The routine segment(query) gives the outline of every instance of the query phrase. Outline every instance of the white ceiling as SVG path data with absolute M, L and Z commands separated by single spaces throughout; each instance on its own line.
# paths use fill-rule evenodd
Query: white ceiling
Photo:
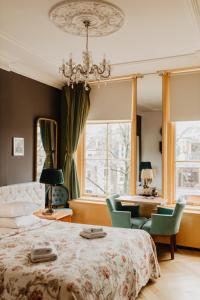
M 89 47 L 93 54 L 93 60 L 99 62 L 105 52 L 112 65 L 112 75 L 120 75 L 138 73 L 154 72 L 158 70 L 200 65 L 200 0 L 109 0 L 114 4 L 118 5 L 125 13 L 125 22 L 122 28 L 117 32 L 109 36 L 89 39 Z M 0 67 L 16 72 L 53 86 L 60 87 L 63 83 L 58 71 L 63 58 L 68 58 L 68 54 L 72 52 L 74 58 L 77 62 L 81 60 L 82 51 L 85 46 L 85 39 L 81 37 L 70 35 L 60 30 L 48 19 L 48 13 L 52 6 L 60 1 L 55 0 L 0 0 Z

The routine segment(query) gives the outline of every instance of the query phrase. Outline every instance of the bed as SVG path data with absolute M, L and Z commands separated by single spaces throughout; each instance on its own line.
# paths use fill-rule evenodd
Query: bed
M 149 279 L 157 279 L 160 275 L 160 271 L 158 263 L 154 244 L 149 234 L 141 230 L 121 229 L 106 227 L 103 229 L 108 233 L 106 237 L 101 239 L 89 240 L 82 238 L 79 234 L 81 230 L 89 225 L 78 224 L 54 221 L 49 221 L 41 220 L 37 224 L 31 227 L 27 227 L 23 229 L 0 231 L 0 300 L 43 300 L 41 299 L 50 300 L 56 299 L 61 300 L 75 299 L 80 300 L 112 300 L 135 299 L 142 287 L 146 285 Z M 30 260 L 29 255 L 32 243 L 38 241 L 51 241 L 55 246 L 58 253 L 58 257 L 56 261 L 36 264 L 32 264 Z M 36 198 L 41 197 L 37 193 Z

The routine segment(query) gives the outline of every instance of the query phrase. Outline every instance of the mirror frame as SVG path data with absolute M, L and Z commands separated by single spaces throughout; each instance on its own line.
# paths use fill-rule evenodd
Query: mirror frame
M 34 181 L 37 181 L 37 148 L 38 144 L 37 139 L 37 131 L 38 123 L 40 120 L 49 121 L 53 122 L 55 124 L 56 128 L 56 137 L 55 154 L 55 166 L 57 169 L 58 157 L 58 150 L 57 152 L 58 146 L 58 122 L 55 120 L 50 118 L 42 117 L 38 117 L 35 122 L 35 138 L 34 157 L 35 157 L 34 162 Z
M 169 117 L 169 74 L 164 72 L 164 73 L 157 72 L 157 76 L 161 76 L 162 92 L 162 99 L 161 97 L 162 105 L 162 154 L 161 152 L 162 158 L 162 192 L 160 196 L 165 199 L 167 199 L 167 184 L 166 179 L 167 167 L 167 163 L 166 159 L 167 155 L 167 145 L 169 146 L 167 142 L 168 127 Z M 131 178 L 133 181 L 133 186 L 131 190 L 131 195 L 137 195 L 136 191 L 137 171 L 137 93 L 138 89 L 137 82 L 138 79 L 144 77 L 139 74 L 133 78 L 132 83 L 132 146 L 131 144 L 132 152 L 132 174 Z

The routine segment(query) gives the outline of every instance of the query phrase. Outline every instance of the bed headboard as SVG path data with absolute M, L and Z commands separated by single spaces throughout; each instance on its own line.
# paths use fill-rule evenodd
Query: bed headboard
M 45 185 L 38 182 L 32 182 L 28 183 L 24 183 L 11 185 L 0 187 L 0 205 L 4 203 L 17 202 L 25 201 L 28 202 L 34 203 L 39 206 L 38 207 L 38 208 L 43 207 L 45 207 Z

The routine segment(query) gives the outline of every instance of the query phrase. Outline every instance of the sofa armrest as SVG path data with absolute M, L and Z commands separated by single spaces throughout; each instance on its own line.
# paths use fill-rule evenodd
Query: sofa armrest
M 159 214 L 152 214 L 151 218 L 152 220 L 150 233 L 153 235 L 166 235 L 166 236 L 175 234 L 174 218 L 173 217 L 169 215 Z
M 112 211 L 111 214 L 112 222 L 112 226 L 117 227 L 127 228 L 131 228 L 131 212 L 125 211 Z

